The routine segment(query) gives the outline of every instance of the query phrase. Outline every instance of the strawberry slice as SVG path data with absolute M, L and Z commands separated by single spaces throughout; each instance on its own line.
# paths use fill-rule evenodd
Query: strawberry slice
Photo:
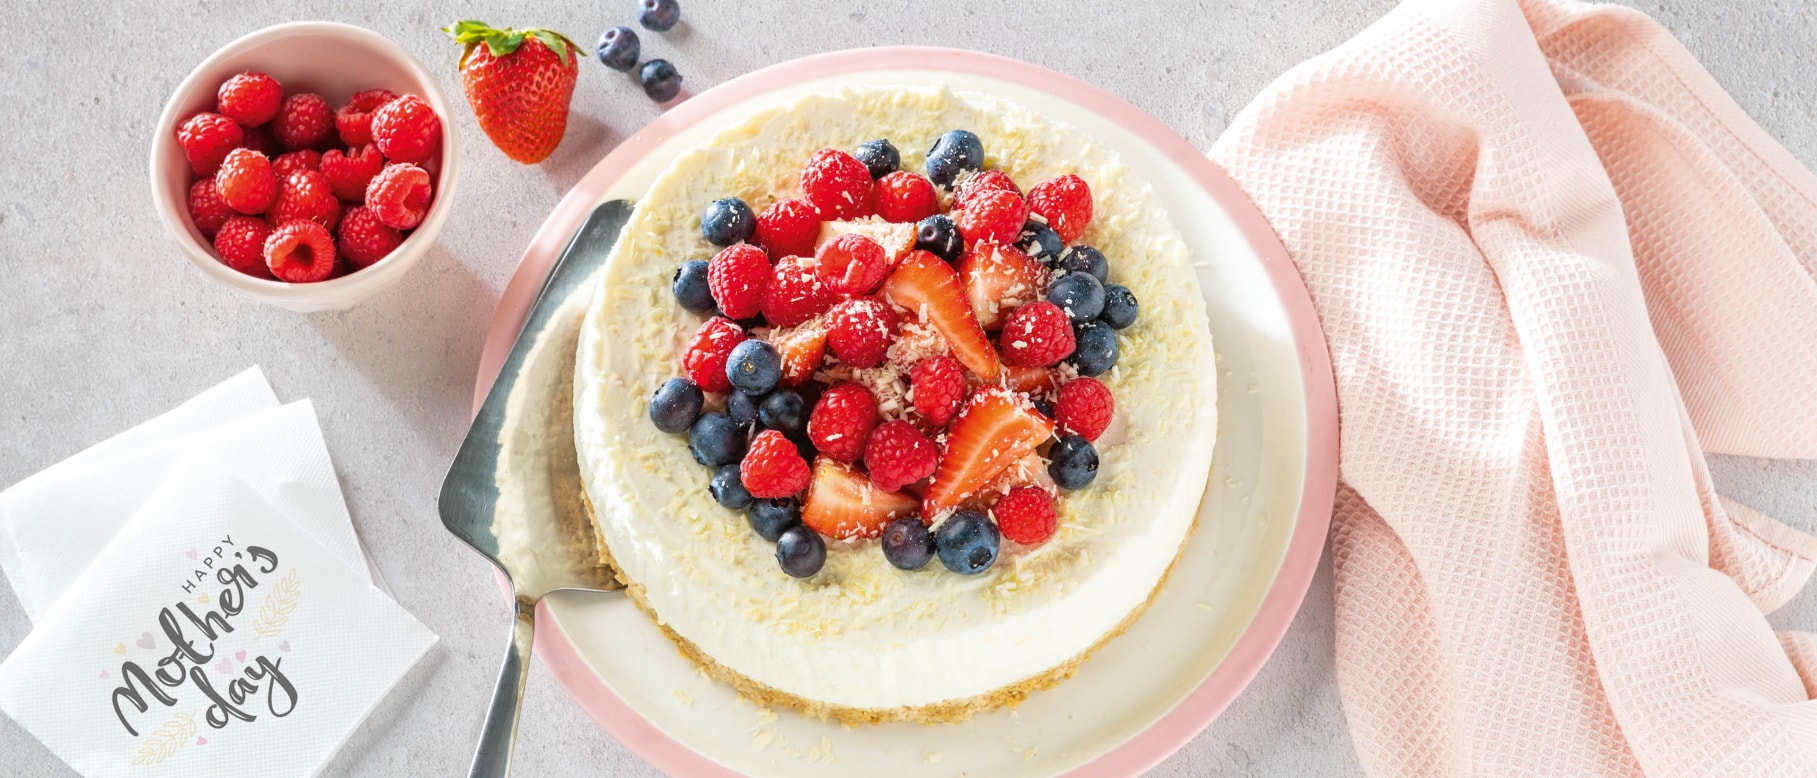
M 782 386 L 797 388 L 809 382 L 821 365 L 825 354 L 828 329 L 825 316 L 819 316 L 795 327 L 773 329 L 766 339 L 780 352 L 782 368 Z
M 1052 369 L 1043 367 L 1006 366 L 1004 368 L 1004 386 L 1014 391 L 1031 394 L 1052 390 L 1057 387 L 1057 377 Z M 785 357 L 785 373 L 786 371 L 786 355 Z
M 868 476 L 851 466 L 824 456 L 816 458 L 813 476 L 802 507 L 802 520 L 805 525 L 824 536 L 842 539 L 870 538 L 880 536 L 885 525 L 895 518 L 913 514 L 919 509 L 920 503 L 913 495 L 884 491 L 874 486 Z
M 985 331 L 996 332 L 1001 328 L 1009 313 L 1021 305 L 1041 299 L 1045 293 L 1050 273 L 1040 264 L 1015 247 L 993 244 L 983 244 L 961 257 L 958 272 L 971 307 Z
M 930 322 L 949 343 L 957 359 L 970 371 L 986 382 L 996 382 L 1002 368 L 998 356 L 974 316 L 956 272 L 942 260 L 926 251 L 913 251 L 881 286 L 880 295 L 895 305 L 904 309 L 916 320 Z
M 873 240 L 883 247 L 892 268 L 898 265 L 914 248 L 916 243 L 916 225 L 912 223 L 890 223 L 878 217 L 858 220 L 827 222 L 822 224 L 820 233 L 816 241 L 816 249 L 842 234 L 860 234 Z
M 1053 424 L 1002 387 L 987 387 L 976 392 L 950 428 L 944 452 L 931 484 L 923 498 L 923 517 L 930 518 L 957 507 L 993 483 L 1003 471 L 1035 451 L 1036 447 L 1052 435 Z

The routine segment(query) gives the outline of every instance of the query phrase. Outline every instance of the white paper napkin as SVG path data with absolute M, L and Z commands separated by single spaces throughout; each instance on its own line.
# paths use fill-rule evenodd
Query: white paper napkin
M 316 773 L 373 707 L 436 640 L 432 633 L 384 595 L 363 576 L 215 458 L 194 455 L 183 460 L 10 657 L 0 664 L 0 707 L 76 770 L 89 776 L 306 775 Z

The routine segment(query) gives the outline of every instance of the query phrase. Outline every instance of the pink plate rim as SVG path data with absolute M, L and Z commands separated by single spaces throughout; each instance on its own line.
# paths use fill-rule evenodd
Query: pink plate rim
M 526 249 L 493 317 L 482 353 L 473 403 L 475 413 L 497 374 L 554 259 L 612 184 L 652 149 L 674 133 L 752 95 L 812 79 L 871 70 L 906 69 L 954 71 L 1000 79 L 1043 90 L 1112 119 L 1159 150 L 1197 181 L 1224 209 L 1259 256 L 1286 309 L 1296 345 L 1306 393 L 1308 460 L 1296 525 L 1277 575 L 1253 620 L 1227 654 L 1198 687 L 1158 721 L 1121 744 L 1067 774 L 1072 777 L 1137 775 L 1155 766 L 1208 726 L 1253 678 L 1286 632 L 1307 592 L 1323 549 L 1334 503 L 1338 460 L 1338 425 L 1334 379 L 1323 333 L 1308 293 L 1284 246 L 1248 197 L 1222 169 L 1167 126 L 1123 99 L 1082 81 L 1039 66 L 992 54 L 937 47 L 902 46 L 836 51 L 788 61 L 741 76 L 685 100 L 613 149 L 560 201 Z M 535 652 L 582 709 L 620 743 L 667 775 L 738 775 L 690 748 L 639 715 L 600 680 L 546 610 L 538 622 Z

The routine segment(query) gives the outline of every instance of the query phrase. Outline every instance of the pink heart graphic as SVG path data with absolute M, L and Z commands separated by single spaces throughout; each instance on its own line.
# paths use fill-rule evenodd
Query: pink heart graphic
M 155 642 L 150 632 L 144 632 L 136 642 L 137 646 L 144 649 L 151 649 L 155 647 Z
M 197 559 L 197 551 L 192 548 L 186 552 L 186 556 L 191 560 Z
M 110 678 L 110 672 L 106 670 L 100 671 L 99 676 L 102 679 L 106 679 Z
M 232 664 L 224 655 L 219 662 L 215 665 L 215 669 L 220 673 L 224 675 L 233 673 L 233 668 Z
M 243 664 L 245 661 L 246 653 L 243 649 L 235 652 L 235 659 Z
M 289 652 L 291 649 L 290 645 L 287 639 L 282 641 L 278 645 L 279 649 L 284 652 Z
M 208 742 L 205 737 L 198 737 L 195 744 L 199 746 L 206 745 Z

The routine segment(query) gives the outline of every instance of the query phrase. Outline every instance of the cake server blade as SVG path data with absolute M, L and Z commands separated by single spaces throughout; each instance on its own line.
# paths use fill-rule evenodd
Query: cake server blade
M 630 202 L 616 199 L 599 205 L 587 218 L 551 270 L 451 466 L 439 495 L 439 511 L 446 529 L 493 562 L 511 582 L 515 623 L 470 771 L 471 776 L 503 776 L 509 771 L 519 709 L 528 673 L 534 630 L 535 606 L 548 592 L 561 589 L 616 591 L 624 587 L 600 560 L 595 532 L 583 507 L 572 425 L 572 374 L 580 318 L 593 285 L 585 283 L 602 268 L 632 210 Z

